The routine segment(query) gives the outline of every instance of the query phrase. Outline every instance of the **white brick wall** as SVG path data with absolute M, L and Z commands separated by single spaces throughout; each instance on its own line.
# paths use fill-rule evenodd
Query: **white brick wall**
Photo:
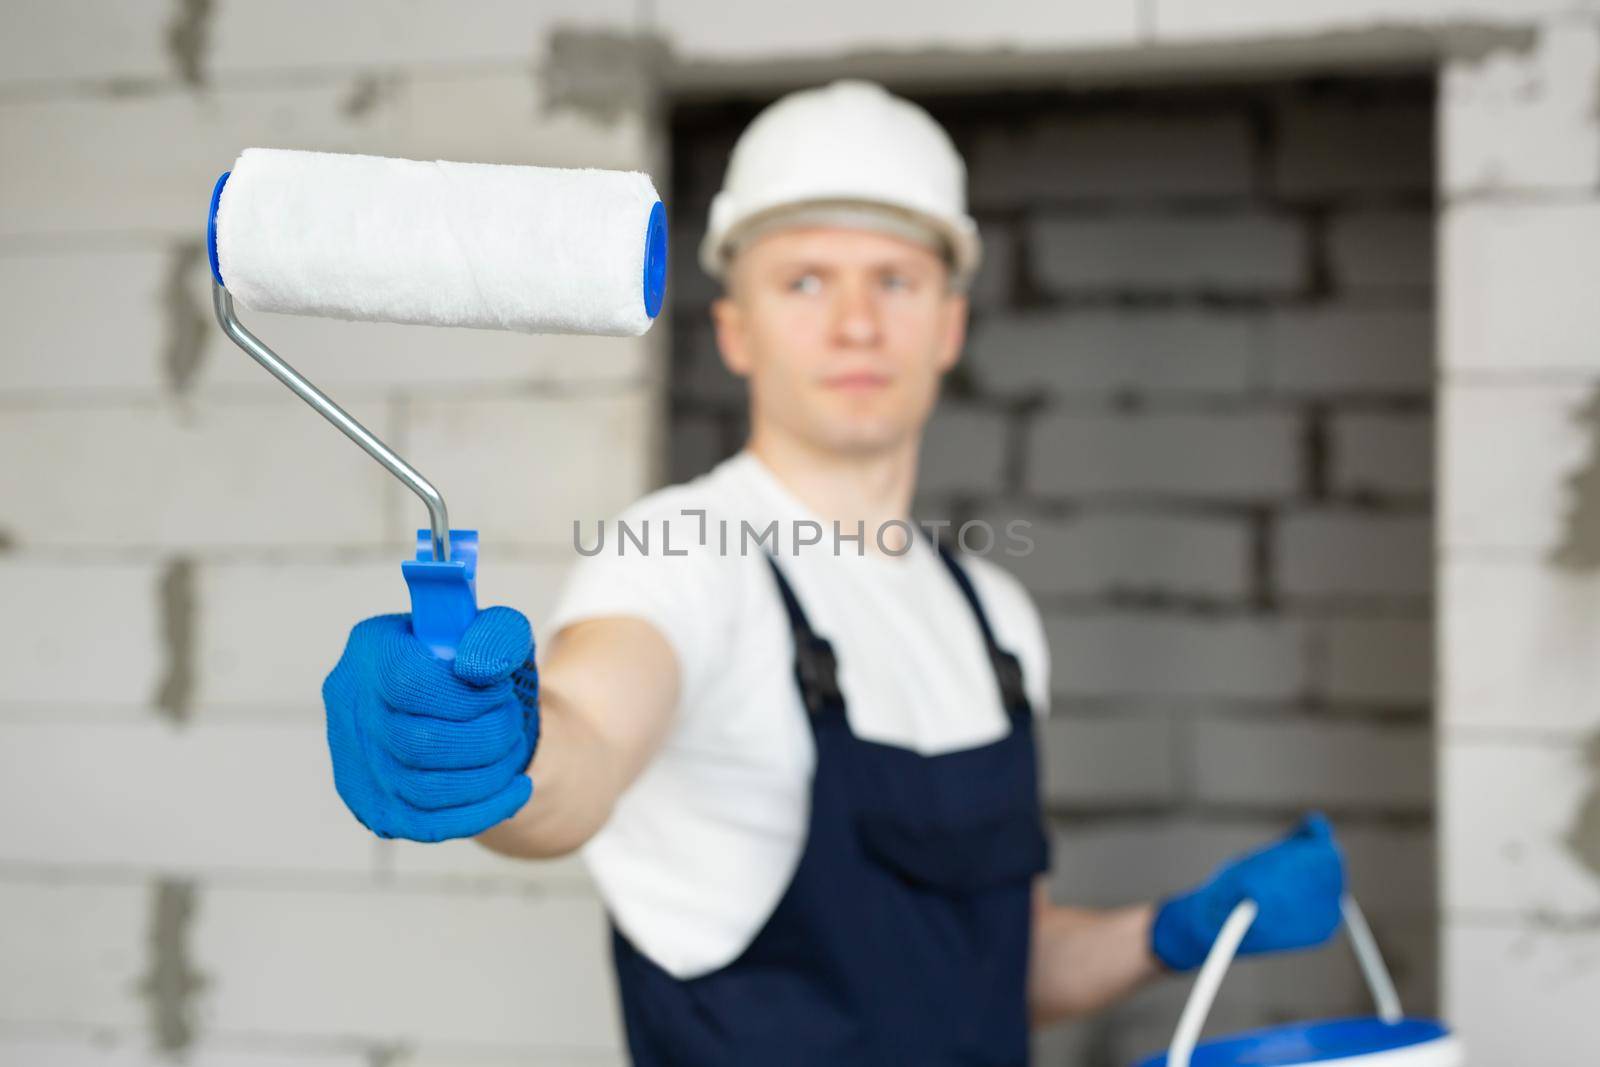
M 319 692 L 322 681 L 337 660 L 353 622 L 370 615 L 409 610 L 408 594 L 393 553 L 364 555 L 353 561 L 306 563 L 213 563 L 198 567 L 193 607 L 197 644 L 195 659 L 205 667 L 197 679 L 193 700 L 208 718 L 236 711 L 251 711 L 276 719 L 293 714 L 321 717 Z M 485 571 L 496 571 L 491 560 L 484 560 Z
M 1573 190 L 1591 192 L 1600 180 L 1600 131 L 1592 120 L 1594 70 L 1600 62 L 1600 35 L 1591 17 L 1548 21 L 1541 24 L 1531 54 L 1512 50 L 1495 51 L 1479 60 L 1451 63 L 1444 69 L 1440 120 L 1449 150 L 1443 154 L 1442 187 L 1452 194 L 1492 193 L 1504 189 Z
M 459 8 L 427 0 L 380 14 L 357 5 L 199 5 L 188 21 L 196 62 L 185 68 L 169 43 L 183 6 L 147 0 L 106 9 L 23 0 L 0 43 L 0 314 L 9 324 L 0 355 L 0 574 L 10 599 L 1 638 L 19 657 L 0 683 L 0 800 L 10 812 L 0 838 L 0 1064 L 144 1067 L 176 1061 L 244 1067 L 543 1063 L 615 1067 L 622 1061 L 599 906 L 577 859 L 535 865 L 496 857 L 467 842 L 433 851 L 378 841 L 351 818 L 332 789 L 318 690 L 355 620 L 408 604 L 398 567 L 425 512 L 390 477 L 240 353 L 213 323 L 202 237 L 205 200 L 214 178 L 249 144 L 439 158 L 651 170 L 666 189 L 652 125 L 635 100 L 609 116 L 559 102 L 548 68 L 553 33 L 631 32 L 640 9 L 635 0 Z M 652 482 L 660 341 L 414 329 L 261 315 L 241 310 L 249 326 L 438 482 L 456 523 L 484 531 L 480 602 L 513 604 L 539 621 L 567 564 L 571 519 L 614 512 Z M 191 893 L 192 913 L 158 930 L 157 901 Z
M 0 44 L 0 83 L 93 78 L 160 78 L 168 72 L 163 42 L 164 14 L 154 2 L 121 4 L 106 12 L 91 0 L 20 0 L 10 8 L 11 30 Z
M 0 953 L 0 1024 L 134 1026 L 143 1022 L 144 1011 L 137 988 L 147 965 L 145 944 L 150 898 L 149 888 L 141 884 L 63 884 L 60 880 L 0 880 L 6 951 Z
M 1572 575 L 1550 568 L 1542 559 L 1465 558 L 1454 559 L 1444 570 L 1441 606 L 1441 698 L 1451 710 L 1451 723 L 1464 727 L 1582 735 L 1600 724 L 1594 695 L 1600 690 L 1600 658 L 1592 653 L 1600 642 L 1600 581 L 1593 576 Z
M 1518 24 L 1544 13 L 1593 8 L 1592 0 L 1312 0 L 1287 6 L 1273 0 L 1156 0 L 1153 19 L 1156 39 L 1176 41 L 1219 37 L 1239 40 L 1312 37 L 1340 30 L 1347 31 L 1397 25 L 1423 27 L 1463 20 Z
M 1580 417 L 1595 388 L 1588 383 L 1546 384 L 1542 381 L 1520 382 L 1511 387 L 1456 378 L 1441 391 L 1440 476 L 1442 493 L 1440 539 L 1447 549 L 1513 551 L 1529 557 L 1548 553 L 1560 540 L 1568 504 L 1566 478 L 1581 467 L 1591 446 L 1591 433 Z
M 0 252 L 0 314 L 13 325 L 4 361 L 0 361 L 0 396 L 28 390 L 66 390 L 76 392 L 161 389 L 165 379 L 163 360 L 168 325 L 161 313 L 162 290 L 174 256 L 168 250 L 150 245 L 88 251 L 58 248 L 40 252 Z
M 0 454 L 30 456 L 33 462 L 7 464 L 0 522 L 19 543 L 119 550 L 377 544 L 383 537 L 384 495 L 391 477 L 306 406 L 288 395 L 249 402 L 216 400 L 194 408 L 160 401 L 114 406 L 0 409 Z M 387 410 L 350 407 L 379 436 L 392 435 Z
M 392 324 L 347 322 L 239 310 L 239 317 L 255 334 L 317 384 L 338 397 L 363 397 L 376 389 L 417 388 L 457 390 L 482 386 L 534 390 L 620 386 L 643 379 L 651 369 L 650 339 L 556 335 L 529 335 L 504 331 L 468 329 L 443 332 Z M 209 266 L 197 259 L 190 278 L 190 297 L 208 316 L 201 365 L 196 375 L 196 389 L 233 393 L 281 391 L 282 387 L 212 324 Z
M 1537 923 L 1510 925 L 1457 923 L 1447 926 L 1444 945 L 1446 1002 L 1476 1062 L 1512 1063 L 1533 1049 L 1550 1050 L 1551 1054 L 1586 1054 L 1595 1044 L 1591 963 L 1600 949 L 1600 935 L 1588 928 L 1547 927 Z M 1507 991 L 1515 996 L 1508 1011 Z
M 784 19 L 773 19 L 757 7 L 730 7 L 707 0 L 660 0 L 651 6 L 652 23 L 684 57 L 702 61 L 763 61 L 786 56 L 830 57 L 853 50 L 908 51 L 957 47 L 964 49 L 1014 46 L 1021 41 L 1038 48 L 1134 44 L 1138 32 L 1139 10 L 1131 0 L 1100 0 L 1085 4 L 1042 6 L 1023 0 L 1000 0 L 985 10 L 985 17 L 976 23 L 964 9 L 934 5 L 912 9 L 893 4 L 863 6 L 843 0 L 820 0 L 795 9 Z
M 204 68 L 211 76 L 251 73 L 280 77 L 319 68 L 343 73 L 354 69 L 525 62 L 539 51 L 543 38 L 553 26 L 625 29 L 633 25 L 636 7 L 627 0 L 552 0 L 532 8 L 515 0 L 493 0 L 476 6 L 474 19 L 462 19 L 457 7 L 441 0 L 421 0 L 407 4 L 404 18 L 384 17 L 361 6 L 330 6 L 293 0 L 274 6 L 270 15 L 252 5 L 219 5 L 205 21 Z M 178 10 L 152 0 L 136 0 L 108 13 L 85 1 L 22 0 L 12 9 L 13 29 L 0 53 L 0 82 L 36 83 L 80 79 L 164 79 L 174 75 L 165 33 Z
M 1517 743 L 1486 739 L 1454 745 L 1442 785 L 1445 906 L 1463 916 L 1527 911 L 1553 921 L 1562 918 L 1583 921 L 1600 909 L 1600 880 L 1569 841 L 1594 781 L 1593 759 L 1571 745 L 1527 740 Z
M 30 817 L 7 819 L 0 831 L 0 863 L 60 869 L 93 868 L 182 874 L 257 872 L 365 874 L 373 872 L 378 842 L 351 818 L 334 792 L 322 721 L 305 718 L 221 726 L 194 724 L 180 730 L 147 714 L 127 723 L 85 723 L 68 716 L 0 724 L 0 800 L 13 812 L 32 811 Z
M 352 1048 L 349 1039 L 341 1037 L 322 1041 L 294 1040 L 287 1047 L 273 1048 L 273 1038 L 212 1039 L 204 1041 L 189 1051 L 189 1060 L 211 1067 L 370 1067 L 375 1061 L 399 1067 L 525 1067 L 534 1061 L 541 1067 L 625 1067 L 623 1051 L 563 1051 L 552 1053 L 533 1045 L 514 1049 L 426 1043 L 419 1047 L 382 1045 L 366 1049 Z M 172 1054 L 147 1047 L 139 1035 L 98 1031 L 87 1037 L 48 1037 L 0 1038 L 0 1063 L 22 1067 L 171 1067 Z
M 588 528 L 623 509 L 648 488 L 655 473 L 650 454 L 653 400 L 641 389 L 633 392 L 526 397 L 494 392 L 470 399 L 421 396 L 408 402 L 401 417 L 408 457 L 446 492 L 454 522 L 477 527 L 485 545 L 531 545 L 570 551 L 574 518 Z M 397 483 L 390 487 L 405 502 L 394 536 L 412 536 L 427 517 L 419 502 Z
M 14 162 L 0 177 L 0 235 L 160 235 L 201 240 L 211 186 L 244 147 L 255 144 L 424 158 L 471 158 L 475 161 L 636 168 L 647 149 L 642 121 L 636 115 L 605 125 L 563 109 L 548 111 L 540 80 L 523 72 L 402 76 L 363 113 L 348 113 L 356 70 L 335 79 L 325 77 L 266 87 L 254 79 L 204 93 L 162 92 L 121 96 L 24 96 L 0 101 L 0 134 Z M 116 161 L 115 182 L 106 180 L 106 160 Z
M 380 861 L 395 880 L 402 885 L 438 888 L 483 888 L 499 890 L 528 889 L 561 892 L 572 896 L 587 891 L 592 883 L 580 856 L 576 854 L 541 862 L 531 863 L 493 853 L 471 842 L 455 841 L 434 845 L 392 840 L 381 845 Z
M 226 5 L 219 11 L 207 60 L 218 73 L 296 70 L 317 67 L 341 71 L 392 66 L 443 67 L 471 64 L 519 64 L 540 56 L 547 35 L 555 28 L 620 31 L 633 28 L 638 8 L 629 0 L 549 0 L 533 6 L 514 0 L 491 0 L 474 6 L 474 18 L 462 18 L 460 9 L 446 0 L 422 0 L 408 4 L 403 20 L 359 6 L 327 6 L 311 0 L 289 0 L 269 12 L 252 5 Z M 315 28 L 315 40 L 308 40 L 307 26 Z
M 172 380 L 165 359 L 177 328 L 175 298 L 189 301 L 181 310 L 199 330 L 192 389 L 281 396 L 282 388 L 217 328 L 212 317 L 209 266 L 196 247 L 184 276 L 174 279 L 177 252 L 148 241 L 119 248 L 52 247 L 44 251 L 0 251 L 0 311 L 18 326 L 10 354 L 0 366 L 0 395 L 22 399 L 157 396 Z M 636 382 L 649 369 L 648 343 L 637 339 L 522 334 L 485 330 L 434 331 L 389 324 L 357 323 L 258 313 L 240 308 L 240 319 L 275 351 L 349 407 L 381 387 L 542 386 Z
M 1442 177 L 1447 198 L 1441 255 L 1441 366 L 1446 374 L 1439 441 L 1444 498 L 1440 513 L 1440 756 L 1445 1009 L 1461 1026 L 1475 1063 L 1529 1059 L 1588 1061 L 1600 1056 L 1600 1041 L 1589 1017 L 1600 985 L 1589 963 L 1597 951 L 1591 924 L 1600 898 L 1596 835 L 1596 767 L 1595 572 L 1580 561 L 1592 533 L 1582 525 L 1591 502 L 1581 474 L 1592 460 L 1596 431 L 1594 397 L 1600 386 L 1600 351 L 1595 345 L 1596 305 L 1589 264 L 1600 206 L 1600 119 L 1592 107 L 1600 66 L 1600 13 L 1586 3 L 1587 15 L 1540 21 L 1531 47 L 1448 63 L 1441 83 Z
M 148 1047 L 141 1036 L 129 1035 L 111 1036 L 102 1031 L 91 1036 L 78 1038 L 48 1037 L 0 1038 L 0 1063 L 24 1067 L 168 1067 L 172 1061 L 170 1054 Z M 208 1042 L 193 1051 L 192 1058 L 211 1067 L 369 1067 L 370 1059 L 363 1051 L 307 1048 L 302 1046 L 293 1050 L 268 1050 L 219 1047 L 218 1043 Z
M 552 1054 L 542 1049 L 483 1053 L 473 1050 L 437 1046 L 430 1043 L 413 1050 L 401 1049 L 393 1061 L 394 1067 L 523 1067 L 530 1062 L 530 1054 L 537 1055 L 540 1067 L 623 1067 L 628 1063 L 624 1050 L 601 1051 L 577 1050 Z
M 408 592 L 394 553 L 330 562 L 302 563 L 216 563 L 200 567 L 196 593 L 197 660 L 206 666 L 195 687 L 194 702 L 208 716 L 235 712 L 278 717 L 288 714 L 320 715 L 320 685 L 337 660 L 353 622 L 378 613 L 409 610 Z M 565 556 L 537 562 L 507 558 L 500 543 L 486 539 L 480 561 L 478 596 L 480 605 L 508 604 L 526 613 L 536 626 L 552 606 L 565 566 Z
M 1593 371 L 1593 340 L 1600 315 L 1585 277 L 1600 259 L 1600 202 L 1553 193 L 1546 197 L 1479 201 L 1468 198 L 1447 207 L 1442 233 L 1441 364 L 1450 371 L 1562 370 L 1581 374 Z M 1553 263 L 1566 263 L 1570 269 L 1550 271 Z
M 113 707 L 120 712 L 143 707 L 153 700 L 165 663 L 156 593 L 161 568 L 154 562 L 70 564 L 0 558 L 0 585 L 6 589 L 7 612 L 0 613 L 0 642 L 8 651 L 5 688 L 0 694 L 0 713 L 46 714 L 72 704 Z
M 196 968 L 214 977 L 199 1001 L 203 1026 L 219 1035 L 301 1035 L 326 1039 L 354 1034 L 409 1044 L 430 1041 L 482 1046 L 534 1046 L 555 1051 L 609 1051 L 619 1047 L 605 930 L 597 902 L 582 896 L 489 892 L 469 896 L 425 890 L 367 891 L 217 887 L 206 894 L 194 920 L 193 951 Z

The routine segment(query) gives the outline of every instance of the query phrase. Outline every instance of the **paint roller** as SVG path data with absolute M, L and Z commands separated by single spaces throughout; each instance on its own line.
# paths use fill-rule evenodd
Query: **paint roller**
M 251 310 L 409 324 L 620 336 L 642 336 L 659 312 L 665 289 L 667 234 L 665 210 L 648 175 L 639 172 L 407 160 L 362 155 L 250 148 L 215 182 L 206 232 L 216 316 L 224 332 L 242 349 L 372 456 L 424 501 L 431 526 L 418 532 L 416 558 L 401 564 L 411 597 L 413 631 L 436 655 L 448 659 L 477 611 L 475 585 L 478 551 L 476 530 L 451 530 L 444 498 L 426 478 L 246 329 L 235 314 L 234 299 Z

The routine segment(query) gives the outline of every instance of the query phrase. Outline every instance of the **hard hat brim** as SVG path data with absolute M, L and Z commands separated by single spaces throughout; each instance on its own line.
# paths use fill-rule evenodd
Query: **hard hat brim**
M 712 277 L 723 281 L 729 264 L 739 245 L 754 236 L 788 226 L 829 225 L 872 230 L 917 241 L 919 232 L 933 239 L 921 243 L 942 244 L 947 251 L 953 287 L 963 291 L 968 287 L 981 261 L 982 249 L 975 222 L 966 215 L 954 220 L 890 201 L 849 195 L 816 197 L 776 204 L 746 214 L 734 222 L 719 226 L 715 217 L 702 239 L 697 254 L 701 267 Z M 714 218 L 725 205 L 714 202 L 712 211 Z

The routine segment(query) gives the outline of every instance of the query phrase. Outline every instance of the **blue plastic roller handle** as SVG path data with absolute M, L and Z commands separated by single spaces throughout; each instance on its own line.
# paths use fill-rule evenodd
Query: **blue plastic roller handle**
M 418 533 L 416 559 L 402 562 L 402 572 L 410 591 L 413 633 L 439 658 L 453 661 L 460 638 L 477 614 L 475 583 L 479 547 L 477 530 L 450 530 L 450 561 L 433 560 L 431 529 L 420 529 Z

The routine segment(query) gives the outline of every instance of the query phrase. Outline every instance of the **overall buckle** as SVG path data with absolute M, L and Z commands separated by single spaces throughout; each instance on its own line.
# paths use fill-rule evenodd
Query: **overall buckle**
M 830 704 L 837 704 L 843 700 L 837 677 L 837 659 L 831 645 L 825 638 L 812 635 L 796 645 L 795 674 L 804 703 L 809 713 L 817 714 Z
M 1028 703 L 1021 664 L 1017 656 L 1010 652 L 996 647 L 991 647 L 991 662 L 1000 687 L 1003 702 L 1007 710 L 1018 710 L 1026 707 Z

